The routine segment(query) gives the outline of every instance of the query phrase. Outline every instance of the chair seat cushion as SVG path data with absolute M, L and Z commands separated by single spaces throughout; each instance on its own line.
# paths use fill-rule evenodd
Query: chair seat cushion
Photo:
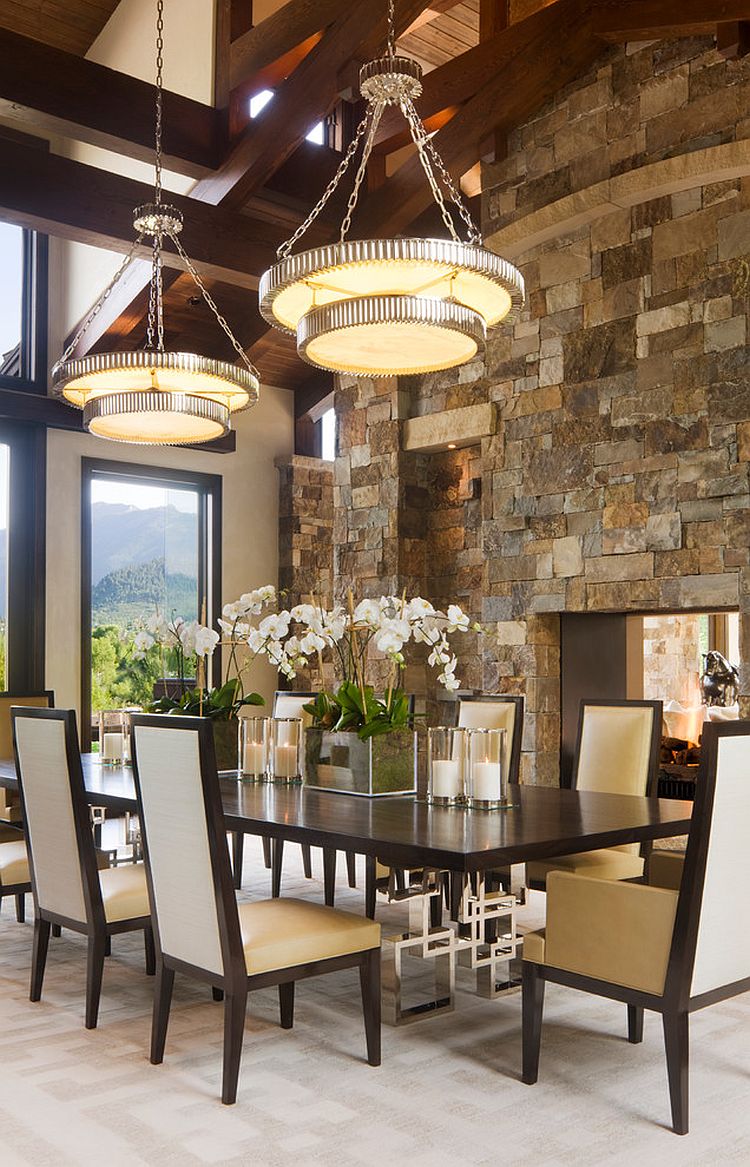
M 680 890 L 685 858 L 685 852 L 681 851 L 653 850 L 650 857 L 648 872 L 648 883 L 653 886 L 675 890 Z
M 0 844 L 0 886 L 8 886 L 29 884 L 30 876 L 27 851 L 25 842 L 21 840 L 16 842 L 9 842 Z
M 128 865 L 100 870 L 99 875 L 105 918 L 109 922 L 146 917 L 150 916 L 150 911 L 146 881 L 145 870 L 142 864 Z
M 251 975 L 356 953 L 380 947 L 380 925 L 368 919 L 328 907 L 294 899 L 275 899 L 239 905 L 240 924 L 247 971 Z
M 523 941 L 523 959 L 529 961 L 540 964 L 545 964 L 545 930 L 524 934 Z
M 597 878 L 618 880 L 640 878 L 643 874 L 645 860 L 639 855 L 617 849 L 610 848 L 557 857 L 553 860 L 541 862 L 529 862 L 526 866 L 526 881 L 530 886 L 545 882 L 550 871 L 563 871 Z

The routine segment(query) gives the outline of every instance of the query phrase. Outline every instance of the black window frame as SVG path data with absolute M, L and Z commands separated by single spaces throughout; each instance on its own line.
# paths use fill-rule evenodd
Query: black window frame
M 19 374 L 0 374 L 0 388 L 46 395 L 47 391 L 48 276 L 48 237 L 28 228 L 22 228 L 22 242 L 21 333 L 19 347 Z
M 193 471 L 105 459 L 82 457 L 81 463 L 81 747 L 85 752 L 91 749 L 91 642 L 92 596 L 91 578 L 92 558 L 91 527 L 91 484 L 96 478 L 120 481 L 129 478 L 140 485 L 197 490 L 199 494 L 198 516 L 200 536 L 198 589 L 207 599 L 207 623 L 215 628 L 221 612 L 222 578 L 222 476 Z M 221 651 L 218 647 L 211 660 L 207 684 L 221 676 Z

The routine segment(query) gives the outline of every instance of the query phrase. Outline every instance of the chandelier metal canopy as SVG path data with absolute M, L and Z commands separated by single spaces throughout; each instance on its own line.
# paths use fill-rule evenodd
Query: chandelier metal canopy
M 367 103 L 366 112 L 334 177 L 307 218 L 277 252 L 278 262 L 263 275 L 259 286 L 260 312 L 271 325 L 296 336 L 298 353 L 306 361 L 324 369 L 364 376 L 385 376 L 424 373 L 451 368 L 472 359 L 484 344 L 487 331 L 520 310 L 524 302 L 524 281 L 516 267 L 482 247 L 481 235 L 413 105 L 422 92 L 421 67 L 415 60 L 395 54 L 394 0 L 388 0 L 388 42 L 386 55 L 363 66 L 360 72 L 360 90 Z M 392 104 L 401 108 L 434 198 L 450 238 L 446 239 L 402 238 L 351 241 L 347 237 L 383 111 Z M 293 254 L 292 249 L 326 206 L 362 145 L 362 152 L 337 243 Z M 466 239 L 460 238 L 455 221 L 456 211 L 466 229 Z
M 91 433 L 114 440 L 149 445 L 200 443 L 223 436 L 230 428 L 230 415 L 257 402 L 260 376 L 232 332 L 186 252 L 179 237 L 184 222 L 180 210 L 162 201 L 163 15 L 164 0 L 157 0 L 156 63 L 155 183 L 153 202 L 137 208 L 134 213 L 135 239 L 118 270 L 84 320 L 52 372 L 52 392 L 83 410 L 84 425 Z M 162 252 L 165 237 L 171 241 L 213 315 L 238 355 L 241 365 L 164 348 Z M 131 263 L 144 239 L 151 239 L 151 272 L 145 349 L 74 357 L 75 349 Z

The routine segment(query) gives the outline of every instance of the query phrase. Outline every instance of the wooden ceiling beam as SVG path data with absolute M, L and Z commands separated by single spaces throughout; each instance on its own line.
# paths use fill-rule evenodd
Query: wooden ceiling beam
M 260 117 L 251 122 L 217 173 L 198 183 L 193 192 L 194 197 L 218 205 L 240 207 L 252 193 L 262 187 L 301 144 L 312 127 L 330 113 L 338 97 L 337 75 L 342 67 L 371 34 L 381 41 L 385 39 L 386 20 L 384 8 L 370 0 L 350 0 L 345 10 L 330 26 L 321 40 L 293 73 L 279 88 L 274 99 Z M 396 27 L 405 27 L 424 6 L 424 0 L 399 0 Z
M 549 26 L 555 6 L 541 10 L 514 24 L 495 31 L 489 38 L 428 73 L 423 79 L 423 93 L 415 105 L 429 131 L 439 129 L 454 116 L 460 106 L 497 78 L 517 59 L 528 59 L 530 68 L 534 68 L 533 54 L 535 44 Z M 389 153 L 410 141 L 401 111 L 392 107 L 384 112 L 376 138 L 375 148 L 377 152 Z
M 75 241 L 126 253 L 135 238 L 132 225 L 133 208 L 152 199 L 152 189 L 149 185 L 0 137 L 0 219 Z M 169 200 L 186 216 L 182 240 L 189 255 L 204 274 L 242 287 L 255 288 L 261 272 L 275 260 L 275 248 L 284 236 L 279 231 L 250 217 L 199 203 L 190 198 L 170 193 Z M 181 261 L 167 245 L 163 254 L 164 265 L 181 268 Z M 149 254 L 149 248 L 143 247 L 143 255 Z
M 750 0 L 594 0 L 592 18 L 595 35 L 610 43 L 674 38 L 697 35 L 712 35 L 719 23 L 750 20 Z
M 0 27 L 0 115 L 23 129 L 47 135 L 57 135 L 113 150 L 130 158 L 153 161 L 155 86 L 133 77 Z M 168 90 L 164 95 L 164 131 L 165 165 L 173 171 L 197 178 L 210 174 L 227 148 L 221 112 Z
M 231 45 L 229 74 L 231 88 L 258 89 L 275 87 L 315 45 L 325 29 L 350 7 L 351 0 L 289 0 L 282 7 L 239 37 Z
M 592 33 L 587 0 L 560 0 L 528 19 L 538 21 L 537 32 L 524 53 L 515 56 L 463 106 L 449 122 L 434 135 L 433 142 L 456 180 L 476 163 L 479 153 L 479 144 L 488 125 L 505 131 L 522 124 L 561 88 L 586 71 L 601 52 L 600 45 Z M 403 231 L 430 203 L 432 196 L 416 154 L 406 162 L 366 203 L 354 226 L 355 237 L 389 236 Z M 518 26 L 512 26 L 498 36 L 511 38 Z

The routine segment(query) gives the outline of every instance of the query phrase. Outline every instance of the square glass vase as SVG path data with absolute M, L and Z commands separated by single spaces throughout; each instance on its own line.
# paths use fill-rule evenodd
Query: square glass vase
M 212 719 L 212 723 L 217 767 L 218 772 L 228 772 L 237 773 L 239 766 L 239 732 L 240 726 L 238 718 L 231 718 L 227 720 Z
M 366 797 L 388 796 L 415 793 L 417 788 L 417 732 L 410 729 L 399 729 L 362 741 L 355 732 L 332 732 L 319 727 L 307 727 L 305 731 L 305 783 L 310 787 Z

